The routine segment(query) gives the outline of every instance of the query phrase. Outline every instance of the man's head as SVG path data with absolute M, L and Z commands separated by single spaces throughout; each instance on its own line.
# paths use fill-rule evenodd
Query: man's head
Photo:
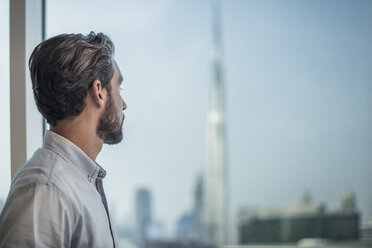
M 39 44 L 34 50 L 29 61 L 29 65 L 35 101 L 39 111 L 51 126 L 55 127 L 59 121 L 66 120 L 73 120 L 83 112 L 86 106 L 86 100 L 88 93 L 98 81 L 100 89 L 105 89 L 107 92 L 107 99 L 104 111 L 100 117 L 97 126 L 96 133 L 105 143 L 112 144 L 120 142 L 122 138 L 121 127 L 124 119 L 122 111 L 127 107 L 118 92 L 122 79 L 120 71 L 113 57 L 114 50 L 114 46 L 111 40 L 105 34 L 92 32 L 87 36 L 80 34 L 62 34 L 49 39 Z

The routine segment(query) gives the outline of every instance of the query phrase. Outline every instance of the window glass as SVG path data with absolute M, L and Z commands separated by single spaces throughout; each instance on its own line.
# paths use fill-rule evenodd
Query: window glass
M 294 218 L 304 213 L 343 213 L 348 210 L 361 215 L 355 231 L 372 217 L 372 131 L 372 76 L 371 72 L 372 56 L 371 44 L 372 3 L 368 1 L 222 1 L 221 6 L 221 53 L 217 56 L 221 74 L 222 91 L 216 90 L 216 53 L 211 57 L 213 30 L 210 1 L 85 1 L 68 0 L 64 1 L 47 1 L 47 37 L 63 33 L 74 33 L 104 32 L 111 37 L 116 47 L 116 59 L 124 76 L 123 97 L 128 106 L 125 115 L 123 143 L 113 146 L 105 146 L 97 160 L 108 172 L 104 183 L 116 229 L 122 243 L 136 240 L 145 235 L 152 240 L 191 239 L 199 235 L 187 233 L 196 217 L 195 211 L 203 194 L 200 185 L 206 185 L 205 180 L 198 180 L 207 174 L 208 153 L 221 139 L 211 143 L 208 133 L 214 128 L 207 123 L 220 121 L 220 114 L 212 111 L 215 92 L 221 92 L 225 120 L 223 145 L 227 179 L 225 205 L 228 210 L 227 236 L 231 243 L 255 242 L 246 237 L 248 225 L 261 225 L 267 217 L 273 227 L 288 214 Z M 144 230 L 138 227 L 147 219 L 151 219 Z M 266 243 L 273 239 L 266 237 L 259 240 Z M 248 236 L 260 237 L 260 232 Z M 248 222 L 255 217 L 257 222 Z

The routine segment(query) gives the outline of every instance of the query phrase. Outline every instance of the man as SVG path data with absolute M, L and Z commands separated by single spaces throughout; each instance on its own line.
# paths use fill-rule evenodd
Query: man
M 92 32 L 86 36 L 79 34 L 64 34 L 48 39 L 37 46 L 30 57 L 29 64 L 35 101 L 39 111 L 50 125 L 50 131 L 46 131 L 43 147 L 38 149 L 16 174 L 13 180 L 7 200 L 0 217 L 0 247 L 115 247 L 115 240 L 102 183 L 106 173 L 95 161 L 104 143 L 115 144 L 122 140 L 122 126 L 124 118 L 123 112 L 127 107 L 120 94 L 120 86 L 123 79 L 117 64 L 113 58 L 114 46 L 110 39 L 102 33 L 96 34 Z

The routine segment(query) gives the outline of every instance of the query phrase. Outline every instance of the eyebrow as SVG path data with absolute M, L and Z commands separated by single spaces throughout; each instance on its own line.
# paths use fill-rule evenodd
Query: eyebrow
M 123 81 L 123 77 L 120 73 L 119 80 L 119 85 L 121 85 Z

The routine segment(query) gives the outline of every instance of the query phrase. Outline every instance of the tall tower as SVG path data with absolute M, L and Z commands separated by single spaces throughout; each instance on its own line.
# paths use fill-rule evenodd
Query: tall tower
M 148 239 L 148 230 L 152 219 L 151 202 L 151 196 L 150 191 L 146 188 L 141 188 L 136 191 L 135 207 L 136 219 L 136 232 L 137 240 L 139 247 L 142 247 L 144 242 Z
M 221 245 L 226 244 L 227 240 L 227 172 L 226 163 L 225 130 L 224 101 L 224 93 L 222 71 L 221 36 L 220 13 L 220 7 L 218 1 L 212 1 L 213 38 L 212 51 L 212 64 L 213 80 L 211 85 L 210 106 L 209 112 L 207 118 L 207 160 L 206 183 L 206 198 L 204 216 L 205 220 L 206 241 L 215 245 Z

